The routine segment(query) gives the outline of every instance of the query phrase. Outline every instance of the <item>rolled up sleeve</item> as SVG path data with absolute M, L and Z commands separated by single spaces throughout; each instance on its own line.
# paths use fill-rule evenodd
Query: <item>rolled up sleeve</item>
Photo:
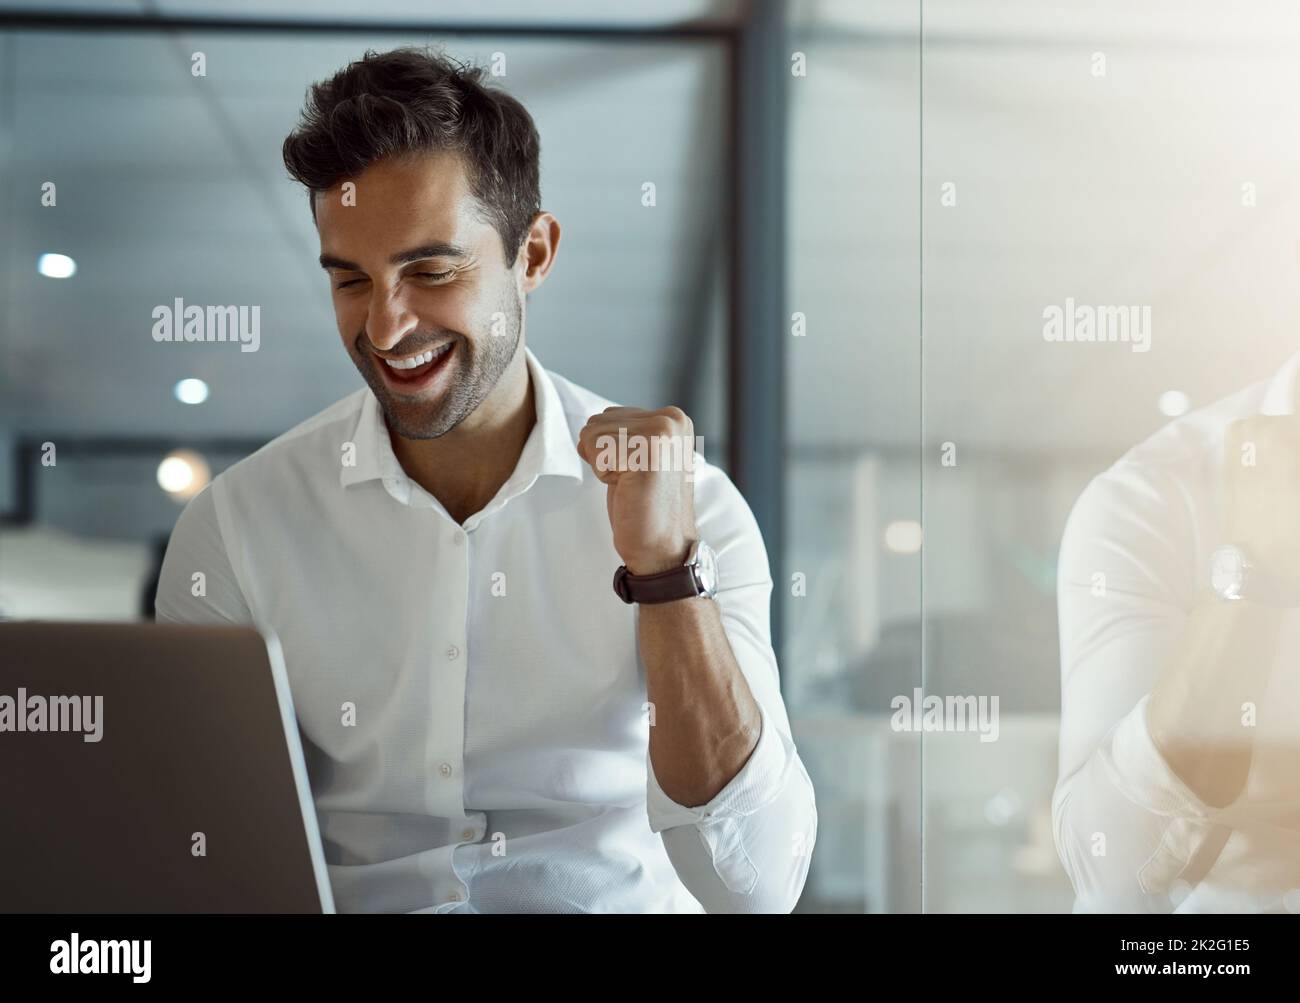
M 761 727 L 757 744 L 739 771 L 706 805 L 683 806 L 662 791 L 647 751 L 647 810 L 651 830 L 660 833 L 672 864 L 684 885 L 709 913 L 786 913 L 794 909 L 806 880 L 818 828 L 813 784 L 797 752 L 780 689 L 777 662 L 770 640 L 769 610 L 773 588 L 763 541 L 748 505 L 724 476 L 697 494 L 697 519 L 702 537 L 717 550 L 720 577 L 717 601 L 730 647 L 760 709 Z

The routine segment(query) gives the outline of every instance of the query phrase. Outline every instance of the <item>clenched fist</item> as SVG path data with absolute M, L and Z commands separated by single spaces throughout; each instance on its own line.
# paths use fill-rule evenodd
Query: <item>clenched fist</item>
M 607 507 L 615 548 L 632 574 L 645 575 L 669 570 L 685 563 L 691 542 L 697 538 L 693 499 L 694 435 L 692 420 L 680 409 L 672 406 L 656 410 L 612 406 L 589 418 L 579 435 L 578 453 L 607 487 Z

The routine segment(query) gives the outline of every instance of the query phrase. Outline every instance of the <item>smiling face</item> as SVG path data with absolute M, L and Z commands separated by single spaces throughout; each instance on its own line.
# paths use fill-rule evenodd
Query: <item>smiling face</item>
M 523 325 L 523 257 L 518 255 L 507 269 L 498 231 L 486 220 L 480 203 L 471 194 L 459 156 L 439 151 L 379 161 L 355 178 L 354 198 L 339 184 L 315 197 L 322 264 L 329 273 L 338 328 L 350 356 L 379 401 L 391 432 L 410 439 L 438 438 L 457 428 L 489 396 L 520 347 Z

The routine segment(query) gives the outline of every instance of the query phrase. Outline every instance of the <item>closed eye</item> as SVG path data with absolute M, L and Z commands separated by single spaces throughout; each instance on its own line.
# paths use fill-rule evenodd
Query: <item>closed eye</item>
M 435 280 L 441 280 L 450 277 L 455 274 L 455 269 L 439 272 L 424 272 L 412 273 L 415 277 L 427 278 Z M 353 279 L 337 283 L 334 288 L 337 289 L 343 289 L 365 281 L 365 279 Z

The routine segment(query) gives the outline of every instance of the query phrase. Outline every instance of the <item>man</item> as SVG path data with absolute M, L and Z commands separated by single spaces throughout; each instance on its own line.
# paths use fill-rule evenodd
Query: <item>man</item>
M 308 188 L 342 341 L 367 385 L 224 472 L 181 513 L 168 551 L 156 600 L 160 620 L 253 623 L 280 636 L 307 756 L 335 898 L 341 911 L 450 911 L 790 912 L 801 894 L 817 826 L 813 789 L 792 741 L 769 635 L 770 574 L 764 546 L 749 508 L 723 473 L 692 454 L 692 423 L 681 410 L 620 408 L 544 369 L 524 343 L 525 300 L 553 267 L 562 230 L 554 215 L 540 210 L 538 134 L 519 102 L 480 83 L 482 73 L 417 50 L 368 55 L 312 90 L 301 123 L 283 145 L 288 171 Z M 688 442 L 682 462 L 643 469 L 634 444 Z
M 1298 354 L 1276 376 L 1168 424 L 1088 485 L 1069 518 L 1061 547 L 1059 579 L 1063 707 L 1058 784 L 1053 805 L 1057 846 L 1077 892 L 1076 911 L 1206 912 L 1300 912 L 1300 771 L 1296 770 L 1300 714 L 1300 463 L 1300 416 L 1296 415 Z

